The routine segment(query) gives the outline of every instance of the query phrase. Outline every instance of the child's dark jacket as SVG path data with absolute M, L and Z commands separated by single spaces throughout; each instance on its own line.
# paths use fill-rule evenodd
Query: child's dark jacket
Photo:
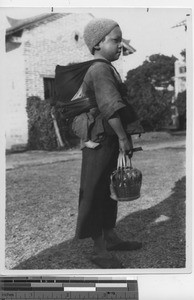
M 104 136 L 109 135 L 115 135 L 115 133 L 108 123 L 108 119 L 109 119 L 116 113 L 118 113 L 120 117 L 124 127 L 127 131 L 127 126 L 137 120 L 137 116 L 132 108 L 125 100 L 123 92 L 123 85 L 121 81 L 120 76 L 111 64 L 109 64 L 102 62 L 96 62 L 89 68 L 84 78 L 82 88 L 82 93 L 87 97 L 94 103 L 96 103 L 96 108 L 91 109 L 89 113 L 84 113 L 77 117 L 75 119 L 73 123 L 73 129 L 76 134 L 81 137 L 83 141 L 90 139 L 93 141 L 99 142 Z M 143 132 L 141 127 L 138 132 L 139 133 Z M 137 133 L 137 127 L 136 127 L 134 133 Z M 128 132 L 131 134 L 133 132 Z
M 83 80 L 82 91 L 85 96 L 92 100 L 96 105 L 90 112 L 79 115 L 75 120 L 78 134 L 83 140 L 89 138 L 93 141 L 100 142 L 100 147 L 92 149 L 83 146 L 82 155 L 82 161 L 81 178 L 79 198 L 79 207 L 76 231 L 76 237 L 81 239 L 90 237 L 95 238 L 101 236 L 103 231 L 112 229 L 116 226 L 117 208 L 117 201 L 110 199 L 110 176 L 117 166 L 117 160 L 119 152 L 119 141 L 114 131 L 109 124 L 108 120 L 113 116 L 119 114 L 124 127 L 127 127 L 127 123 L 133 122 L 136 118 L 131 107 L 128 107 L 123 98 L 121 88 L 122 87 L 120 78 L 111 65 L 103 62 L 95 62 L 88 70 Z

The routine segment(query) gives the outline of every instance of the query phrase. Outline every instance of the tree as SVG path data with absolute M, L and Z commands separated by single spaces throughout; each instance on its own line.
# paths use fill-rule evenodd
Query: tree
M 178 95 L 175 103 L 178 109 L 179 117 L 179 129 L 181 130 L 185 130 L 186 128 L 186 90 L 184 91 L 179 93 Z
M 167 88 L 169 84 L 174 85 L 173 77 L 174 75 L 174 64 L 176 60 L 175 56 L 169 57 L 164 55 L 158 54 L 154 54 L 149 57 L 143 64 L 135 69 L 128 71 L 125 83 L 127 87 L 128 100 L 133 106 L 146 130 L 160 130 L 171 122 L 171 115 L 170 108 L 171 106 L 172 92 L 168 91 Z

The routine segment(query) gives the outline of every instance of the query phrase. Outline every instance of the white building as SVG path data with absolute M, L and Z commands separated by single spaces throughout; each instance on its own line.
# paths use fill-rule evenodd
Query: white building
M 175 75 L 174 79 L 175 85 L 175 100 L 177 97 L 179 95 L 177 94 L 186 90 L 186 62 L 178 60 L 175 63 Z

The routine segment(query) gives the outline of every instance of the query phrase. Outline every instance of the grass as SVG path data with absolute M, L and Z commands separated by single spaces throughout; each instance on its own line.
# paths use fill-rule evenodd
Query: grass
M 73 240 L 77 215 L 79 184 L 81 161 L 77 160 L 36 166 L 18 168 L 7 172 L 6 186 L 7 190 L 6 213 L 6 269 L 92 269 L 97 267 L 88 260 L 92 247 L 91 240 L 77 241 Z M 185 148 L 168 148 L 141 152 L 134 154 L 133 165 L 143 172 L 143 183 L 141 191 L 141 198 L 132 202 L 124 203 L 119 203 L 117 231 L 124 239 L 137 239 L 143 242 L 143 247 L 140 251 L 124 252 L 117 252 L 120 258 L 126 267 L 131 269 L 158 268 L 184 268 L 186 260 L 185 253 Z

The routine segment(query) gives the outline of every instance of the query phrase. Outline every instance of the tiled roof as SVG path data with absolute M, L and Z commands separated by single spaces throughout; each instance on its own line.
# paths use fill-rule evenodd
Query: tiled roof
M 130 42 L 130 40 L 127 40 L 123 38 L 122 40 L 123 44 L 123 55 L 126 56 L 130 54 L 133 54 L 136 50 L 129 44 Z
M 7 16 L 7 19 L 11 27 L 7 28 L 6 31 L 6 35 L 10 35 L 18 31 L 35 26 L 38 24 L 36 23 L 40 23 L 46 20 L 54 20 L 62 17 L 66 15 L 68 15 L 68 13 L 45 13 L 47 14 L 43 14 L 25 19 L 14 19 Z

